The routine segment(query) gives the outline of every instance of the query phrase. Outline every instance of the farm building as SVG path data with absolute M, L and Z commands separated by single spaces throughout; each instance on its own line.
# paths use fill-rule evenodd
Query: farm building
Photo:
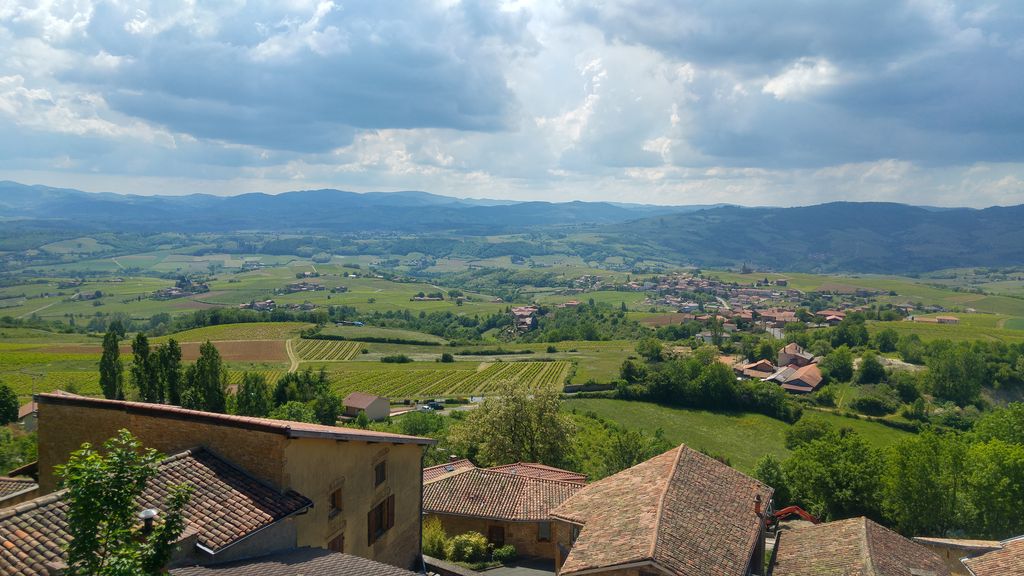
M 952 316 L 938 316 L 934 318 L 938 324 L 949 324 L 954 325 L 959 324 L 959 318 Z
M 512 543 L 520 555 L 551 559 L 555 558 L 550 511 L 585 486 L 585 476 L 572 472 L 538 464 L 519 463 L 487 469 L 477 468 L 467 461 L 454 461 L 447 464 L 424 469 L 424 481 L 423 510 L 428 517 L 437 517 L 448 534 L 460 534 L 473 531 L 486 535 L 490 543 L 497 547 Z
M 436 443 L 432 439 L 373 431 L 305 423 L 211 413 L 158 404 L 108 400 L 71 395 L 40 394 L 35 397 L 38 404 L 38 482 L 42 494 L 52 493 L 58 487 L 54 467 L 65 463 L 70 453 L 87 441 L 97 446 L 126 428 L 144 445 L 168 454 L 184 454 L 193 461 L 200 455 L 219 471 L 203 475 L 216 479 L 230 475 L 246 477 L 235 484 L 239 489 L 269 491 L 272 495 L 255 497 L 237 496 L 221 497 L 213 509 L 221 513 L 227 503 L 268 502 L 259 506 L 259 518 L 291 518 L 280 534 L 266 533 L 270 540 L 349 553 L 402 568 L 412 568 L 419 562 L 423 447 Z M 206 548 L 214 551 L 236 538 L 226 538 L 226 527 L 210 526 Z M 253 556 L 276 551 L 264 548 L 254 550 L 255 541 L 249 537 L 241 548 Z M 239 537 L 250 532 L 256 524 L 248 515 L 238 523 Z M 193 482 L 201 487 L 206 480 Z
M 390 414 L 390 402 L 388 398 L 362 392 L 352 392 L 343 399 L 344 415 L 352 417 L 356 417 L 360 411 L 365 412 L 368 418 L 372 421 L 380 421 L 387 420 Z

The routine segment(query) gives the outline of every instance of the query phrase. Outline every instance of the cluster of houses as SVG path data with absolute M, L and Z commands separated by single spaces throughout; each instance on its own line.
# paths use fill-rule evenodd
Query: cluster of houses
M 302 281 L 287 284 L 280 292 L 284 293 L 313 292 L 326 290 L 326 287 L 321 284 L 312 282 Z
M 511 312 L 513 319 L 513 327 L 516 332 L 523 333 L 533 329 L 537 323 L 537 315 L 540 308 L 532 306 L 527 306 L 511 307 Z
M 482 469 L 464 458 L 422 469 L 423 452 L 436 442 L 432 439 L 366 430 L 202 412 L 165 405 L 98 399 L 63 393 L 35 396 L 39 446 L 37 461 L 0 480 L 0 574 L 19 576 L 51 576 L 65 573 L 67 492 L 59 488 L 56 470 L 84 441 L 97 445 L 124 429 L 167 456 L 137 503 L 140 511 L 161 513 L 171 486 L 185 483 L 194 489 L 186 513 L 186 525 L 165 570 L 173 576 L 301 576 L 408 576 L 412 574 L 472 574 L 467 569 L 421 554 L 421 530 L 425 518 L 437 518 L 449 535 L 478 531 L 495 547 L 512 544 L 520 555 L 538 560 L 549 574 L 615 576 L 863 576 L 1019 576 L 1024 573 L 1024 539 L 988 542 L 925 538 L 909 540 L 863 517 L 818 524 L 795 522 L 776 530 L 782 513 L 773 507 L 773 488 L 683 444 L 626 470 L 594 482 L 575 472 L 524 461 Z M 788 360 L 797 363 L 806 358 L 798 349 L 784 350 Z M 372 397 L 351 400 L 372 410 Z
M 820 358 L 813 355 L 796 343 L 789 343 L 778 351 L 777 362 L 773 364 L 770 360 L 763 359 L 752 362 L 734 364 L 732 367 L 738 378 L 753 379 L 775 383 L 788 392 L 801 394 L 815 391 L 823 383 L 823 377 L 818 364 Z
M 211 290 L 206 282 L 196 281 L 186 278 L 180 278 L 174 286 L 153 291 L 152 298 L 156 300 L 167 300 L 180 298 L 208 292 Z

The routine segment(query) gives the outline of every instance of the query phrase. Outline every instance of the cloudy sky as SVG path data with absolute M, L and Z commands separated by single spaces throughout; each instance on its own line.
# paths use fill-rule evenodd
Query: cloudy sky
M 832 200 L 892 200 L 919 204 L 986 206 L 1024 203 L 1024 2 L 915 0 L 794 1 L 726 0 L 347 1 L 343 0 L 185 1 L 0 0 L 0 178 L 89 190 L 157 194 L 269 192 L 325 187 L 360 191 L 418 189 L 452 196 L 556 200 L 607 200 L 671 204 L 803 205 Z

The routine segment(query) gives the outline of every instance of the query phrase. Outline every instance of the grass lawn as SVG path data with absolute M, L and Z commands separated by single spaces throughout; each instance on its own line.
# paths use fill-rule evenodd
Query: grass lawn
M 785 447 L 785 432 L 791 425 L 759 414 L 743 413 L 718 413 L 700 410 L 666 407 L 650 403 L 607 399 L 572 399 L 564 401 L 564 409 L 584 413 L 592 410 L 600 417 L 628 428 L 652 433 L 660 427 L 670 442 L 681 443 L 728 458 L 733 466 L 749 474 L 763 455 L 769 453 L 781 458 L 787 458 L 790 452 Z M 863 435 L 868 442 L 877 447 L 884 447 L 909 434 L 880 424 L 843 417 L 827 413 L 805 412 L 806 417 L 823 419 L 838 427 L 850 427 Z

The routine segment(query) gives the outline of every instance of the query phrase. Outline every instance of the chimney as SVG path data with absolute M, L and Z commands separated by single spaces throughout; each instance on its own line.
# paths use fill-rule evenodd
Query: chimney
M 460 459 L 459 458 L 458 456 L 453 454 L 449 456 L 449 462 L 454 462 Z
M 754 511 L 757 516 L 760 517 L 762 516 L 762 498 L 760 494 L 756 494 L 754 500 Z
M 150 508 L 141 511 L 138 515 L 139 519 L 143 521 L 143 527 L 142 532 L 144 536 L 148 536 L 153 530 L 154 522 L 160 511 Z

